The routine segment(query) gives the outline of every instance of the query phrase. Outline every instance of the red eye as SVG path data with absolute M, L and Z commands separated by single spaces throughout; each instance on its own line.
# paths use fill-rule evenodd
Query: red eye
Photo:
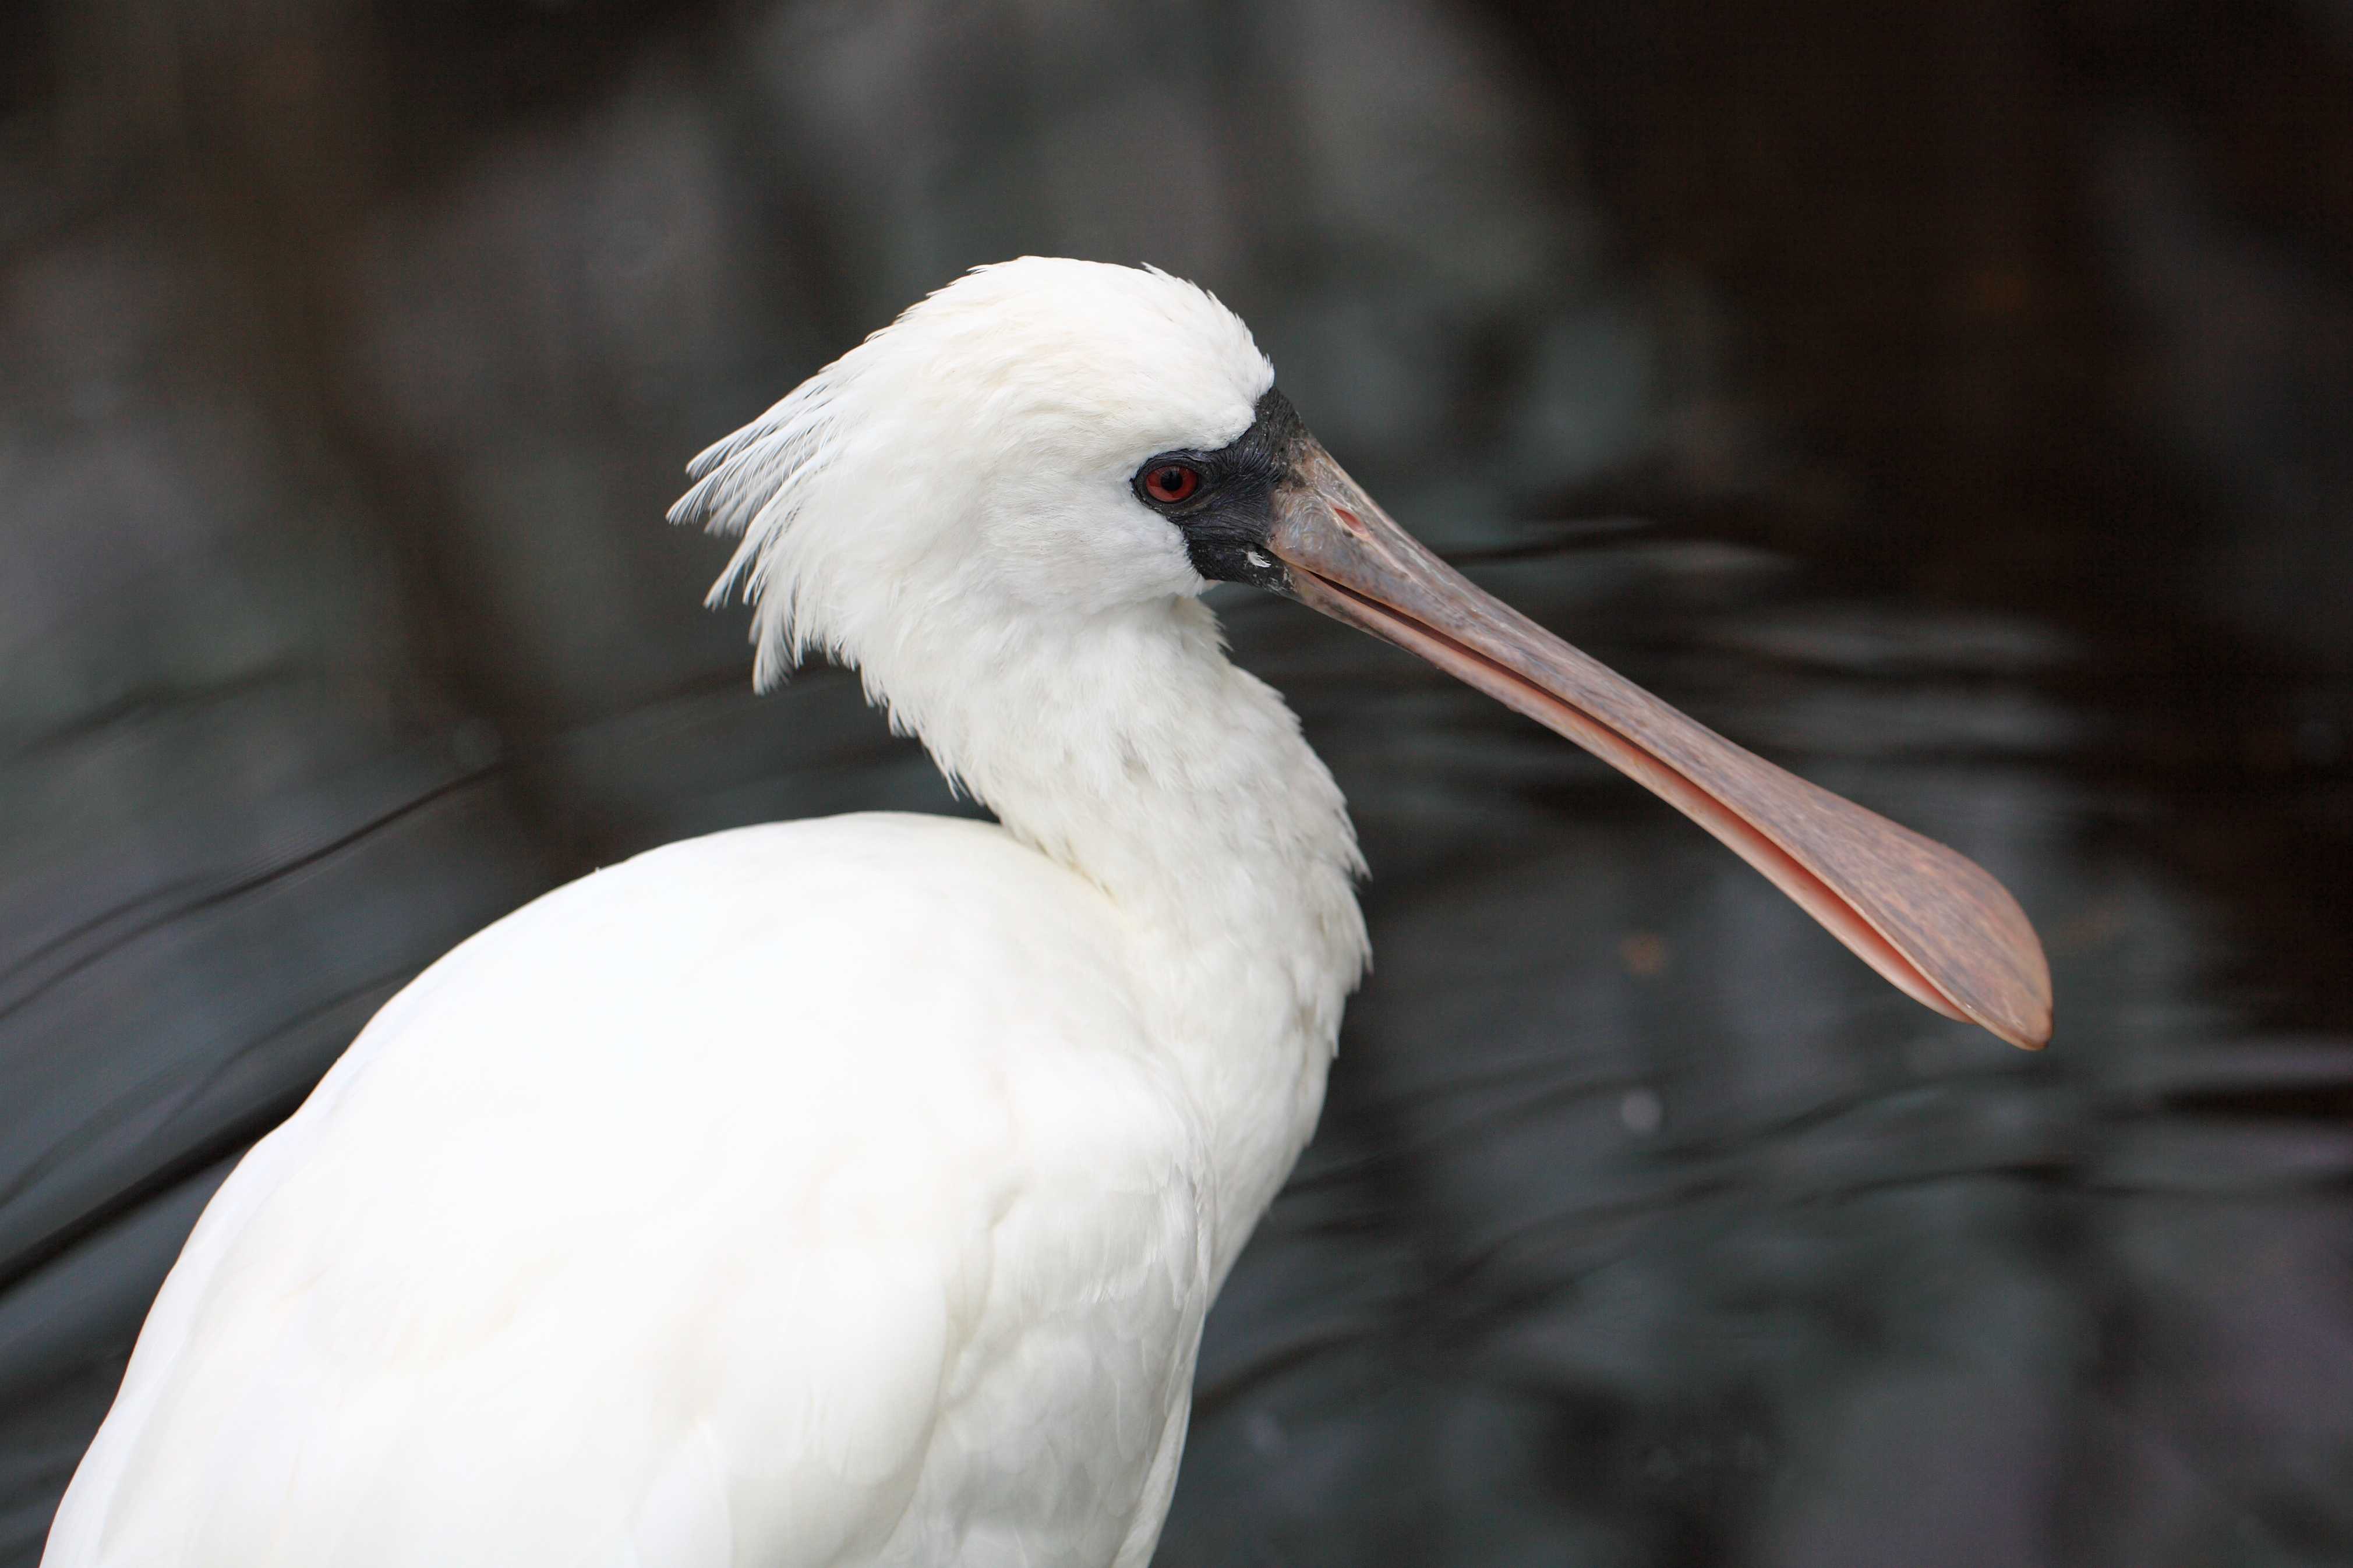
M 1201 482 L 1198 471 L 1185 464 L 1166 463 L 1154 467 L 1145 475 L 1143 485 L 1145 492 L 1152 500 L 1164 504 L 1177 504 L 1190 499 L 1198 489 Z

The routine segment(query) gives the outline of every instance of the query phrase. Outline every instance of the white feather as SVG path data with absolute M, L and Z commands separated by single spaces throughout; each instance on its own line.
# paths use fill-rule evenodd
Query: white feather
M 1338 793 L 1275 694 L 1228 663 L 1174 531 L 1128 494 L 1124 476 L 1155 449 L 1230 440 L 1271 375 L 1239 322 L 1199 290 L 1156 274 L 1033 259 L 976 273 L 924 301 L 702 458 L 681 513 L 744 535 L 724 578 L 753 595 L 765 672 L 819 646 L 860 666 L 871 690 L 1004 825 L 873 815 L 748 829 L 662 848 L 554 892 L 460 946 L 388 1004 L 297 1115 L 256 1148 L 216 1196 L 154 1306 L 116 1405 L 58 1515 L 48 1568 L 429 1564 L 1142 1564 L 1173 1488 L 1200 1323 L 1220 1280 L 1314 1125 L 1343 1000 L 1365 962 L 1354 843 Z

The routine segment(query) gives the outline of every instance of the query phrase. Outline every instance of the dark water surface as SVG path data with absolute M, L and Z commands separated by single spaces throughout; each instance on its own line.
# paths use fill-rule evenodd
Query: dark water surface
M 1309 422 L 1397 515 L 1499 594 L 1743 744 L 1966 851 L 2014 889 L 2051 948 L 2059 1032 L 2032 1057 L 1906 1003 L 1691 825 L 1567 745 L 1394 652 L 1282 603 L 1220 596 L 1238 657 L 1287 692 L 1348 793 L 1369 854 L 1377 972 L 1352 1008 L 1323 1132 L 1238 1270 L 1208 1334 L 1191 1450 L 1160 1559 L 1166 1564 L 2323 1564 L 2353 1550 L 2353 23 L 2330 5 L 1338 4 L 320 6 L 108 5 L 0 12 L 0 1563 L 29 1563 L 161 1276 L 212 1188 L 417 968 L 542 889 L 655 843 L 752 820 L 871 807 L 959 808 L 833 670 L 753 698 L 740 617 L 698 608 L 724 548 L 659 526 L 684 458 L 962 266 L 1029 250 L 1153 261 L 1202 278 L 1250 319 Z

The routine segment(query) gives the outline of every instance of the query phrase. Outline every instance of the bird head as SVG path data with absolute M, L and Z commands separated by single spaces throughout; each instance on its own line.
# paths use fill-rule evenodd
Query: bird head
M 1156 271 L 1033 257 L 973 271 L 920 302 L 691 465 L 698 482 L 670 514 L 744 537 L 712 599 L 741 587 L 754 602 L 759 679 L 766 684 L 812 647 L 871 671 L 927 629 L 954 625 L 965 656 L 986 658 L 989 635 L 1172 603 L 1229 580 L 1282 595 L 1414 653 L 1609 761 L 1725 842 L 1889 981 L 1929 1007 L 2031 1049 L 2050 1035 L 2049 971 L 2033 929 L 2001 884 L 1961 855 L 1769 764 L 1708 730 L 1500 603 L 1423 548 L 1363 490 L 1310 434 L 1241 322 L 1203 289 Z
M 861 664 L 878 640 L 923 616 L 992 616 L 1008 624 L 1085 616 L 1201 592 L 1207 585 L 1178 530 L 1134 481 L 1145 460 L 1159 452 L 1227 450 L 1251 427 L 1274 372 L 1238 318 L 1198 287 L 1157 272 L 1084 261 L 1031 258 L 976 269 L 918 303 L 690 467 L 699 481 L 670 514 L 743 536 L 713 601 L 741 587 L 754 602 L 759 681 L 767 685 L 814 647 Z

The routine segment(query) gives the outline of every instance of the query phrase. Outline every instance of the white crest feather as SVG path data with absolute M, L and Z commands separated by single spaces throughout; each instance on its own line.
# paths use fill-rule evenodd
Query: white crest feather
M 1029 257 L 972 270 L 928 296 L 689 465 L 696 482 L 668 515 L 741 541 L 706 601 L 715 607 L 738 592 L 754 606 L 754 681 L 769 688 L 814 647 L 868 668 L 885 651 L 861 643 L 860 631 L 897 620 L 876 602 L 891 595 L 941 605 L 986 592 L 993 547 L 998 567 L 1018 562 L 1045 592 L 1061 581 L 1080 597 L 1125 592 L 1113 554 L 1182 574 L 1174 536 L 1113 551 L 1101 528 L 1071 532 L 1079 497 L 1039 493 L 1038 475 L 1100 486 L 1103 506 L 1122 507 L 1124 474 L 1102 470 L 1169 447 L 1215 445 L 1240 432 L 1273 374 L 1243 324 L 1203 289 L 1155 269 Z M 1026 507 L 1028 517 L 1006 521 L 970 509 Z M 1155 581 L 1161 593 L 1201 584 Z M 982 476 L 1009 480 L 992 492 Z
M 738 590 L 754 609 L 755 684 L 764 690 L 776 683 L 805 649 L 795 642 L 790 586 L 771 595 L 767 574 L 780 539 L 790 529 L 828 454 L 828 410 L 840 361 L 791 392 L 754 421 L 697 455 L 687 469 L 696 482 L 668 511 L 671 523 L 699 522 L 713 534 L 740 537 L 740 544 L 704 599 L 707 605 L 716 609 Z

